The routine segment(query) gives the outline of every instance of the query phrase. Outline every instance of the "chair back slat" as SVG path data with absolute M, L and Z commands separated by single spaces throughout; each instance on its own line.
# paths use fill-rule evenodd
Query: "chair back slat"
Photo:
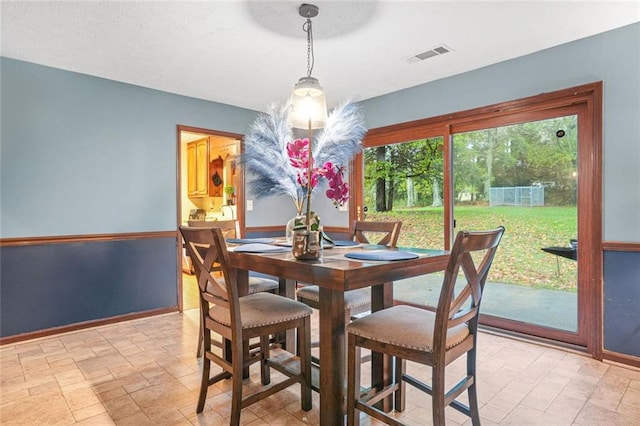
M 449 319 L 448 328 L 449 329 L 468 322 L 475 316 L 478 314 L 478 307 L 472 308 L 459 311 Z
M 461 231 L 456 236 L 446 270 L 436 312 L 434 336 L 434 353 L 439 351 L 443 354 L 446 347 L 447 331 L 452 328 L 465 323 L 468 325 L 471 333 L 475 335 L 482 296 L 489 270 L 505 228 L 501 226 L 494 230 L 473 232 Z M 457 281 L 461 279 L 465 282 L 456 296 L 455 292 Z M 479 255 L 481 260 L 477 266 L 471 254 Z
M 464 311 L 468 311 L 473 305 L 465 307 L 464 305 L 468 303 L 470 296 L 475 302 L 479 298 L 473 295 L 473 290 L 471 289 L 472 285 L 466 285 L 463 289 L 455 298 L 451 303 L 449 310 L 449 317 L 452 318 Z
M 189 220 L 188 223 L 190 228 L 219 228 L 221 231 L 225 239 L 230 238 L 240 238 L 241 234 L 239 223 L 237 220 L 218 220 L 214 221 L 194 220 Z M 218 263 L 214 263 L 210 271 L 221 271 Z M 197 249 L 203 252 L 206 251 L 207 247 L 203 246 Z
M 352 226 L 353 230 L 352 234 L 355 241 L 366 244 L 371 244 L 370 238 L 375 236 L 380 239 L 373 244 L 383 245 L 391 247 L 396 247 L 399 236 L 402 223 L 401 221 L 382 221 L 378 222 L 370 221 L 354 221 Z

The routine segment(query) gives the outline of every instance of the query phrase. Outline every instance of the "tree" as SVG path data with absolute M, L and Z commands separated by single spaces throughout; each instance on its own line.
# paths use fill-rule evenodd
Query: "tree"
M 436 184 L 437 195 L 433 196 L 433 180 L 442 180 L 442 138 L 434 138 L 394 144 L 372 148 L 365 150 L 365 189 L 374 182 L 373 199 L 377 212 L 392 211 L 396 198 L 403 199 L 411 206 L 424 203 L 434 198 L 441 200 L 440 186 Z
M 386 206 L 386 187 L 388 165 L 386 159 L 386 146 L 380 146 L 375 149 L 376 155 L 376 165 L 375 169 L 376 173 L 376 211 L 380 212 L 387 211 Z
M 491 187 L 535 186 L 540 185 L 545 187 L 545 204 L 565 205 L 575 202 L 575 170 L 577 155 L 577 127 L 575 115 L 525 123 L 458 134 L 454 135 L 454 187 L 457 194 L 482 192 L 487 199 Z M 555 134 L 559 129 L 565 132 L 561 138 Z

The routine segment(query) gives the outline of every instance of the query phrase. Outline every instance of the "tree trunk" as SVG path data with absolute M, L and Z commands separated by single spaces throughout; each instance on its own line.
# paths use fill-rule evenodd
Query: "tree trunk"
M 375 204 L 376 202 L 375 210 L 378 212 L 382 212 L 386 211 L 386 180 L 383 176 L 376 179 L 376 195 Z M 381 146 L 376 148 L 376 157 L 377 161 L 384 162 L 385 160 L 385 146 Z
M 439 182 L 436 178 L 432 178 L 432 207 L 442 207 L 443 204 L 441 195 L 440 194 Z
M 413 179 L 409 176 L 406 180 L 406 185 L 407 199 L 406 206 L 409 207 L 414 207 L 416 203 L 415 200 L 415 191 L 413 183 Z
M 489 200 L 492 181 L 492 173 L 494 152 L 498 142 L 498 129 L 494 129 L 488 133 L 490 138 L 488 142 L 488 146 L 486 154 L 486 166 L 487 172 L 485 180 L 484 185 L 483 191 L 485 200 Z

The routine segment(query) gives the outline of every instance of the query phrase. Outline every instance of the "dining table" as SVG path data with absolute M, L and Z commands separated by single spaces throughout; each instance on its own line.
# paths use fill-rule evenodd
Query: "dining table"
M 389 249 L 383 246 L 360 244 L 354 246 L 325 248 L 317 260 L 297 260 L 290 251 L 254 252 L 235 251 L 232 246 L 229 251 L 229 258 L 237 276 L 239 294 L 246 294 L 248 289 L 249 270 L 279 277 L 281 294 L 294 299 L 296 281 L 319 286 L 319 381 L 317 385 L 320 400 L 319 415 L 320 425 L 334 426 L 344 424 L 346 379 L 346 327 L 344 293 L 351 290 L 371 287 L 371 310 L 376 311 L 393 305 L 393 282 L 400 280 L 445 270 L 449 256 L 449 251 L 408 248 Z M 377 387 L 390 383 L 392 376 L 392 366 L 389 358 L 373 352 L 371 359 L 371 387 Z M 349 253 L 374 254 L 387 251 L 406 252 L 416 255 L 409 259 L 381 260 L 360 260 L 347 257 Z M 384 400 L 381 409 L 390 411 L 392 403 L 390 399 Z

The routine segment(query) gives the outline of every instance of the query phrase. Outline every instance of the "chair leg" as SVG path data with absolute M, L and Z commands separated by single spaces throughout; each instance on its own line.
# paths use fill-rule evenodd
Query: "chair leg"
M 403 359 L 395 357 L 395 378 L 396 382 L 399 386 L 398 389 L 394 393 L 394 403 L 395 411 L 399 412 L 403 412 L 405 410 L 406 392 L 406 384 L 403 378 L 405 371 L 406 365 L 406 361 Z
M 469 409 L 470 413 L 469 414 L 471 418 L 473 426 L 480 426 L 480 421 L 477 394 L 476 379 L 476 350 L 475 345 L 467 354 L 467 375 L 473 378 L 473 383 L 468 389 Z
M 203 355 L 203 369 L 202 374 L 200 392 L 196 412 L 201 413 L 204 407 L 209 384 L 210 372 L 210 366 L 211 362 L 209 358 Z M 208 329 L 204 334 L 204 343 L 211 345 L 210 344 L 210 334 Z
M 360 377 L 361 367 L 360 363 L 361 351 L 360 347 L 356 346 L 356 336 L 348 335 L 347 352 L 347 394 L 347 426 L 359 426 L 359 414 L 356 410 L 355 405 L 360 396 Z
M 433 424 L 435 426 L 445 426 L 445 376 L 444 365 L 432 366 L 432 402 Z
M 240 425 L 240 417 L 242 406 L 242 394 L 243 376 L 244 364 L 243 341 L 238 342 L 233 342 L 232 363 L 232 403 L 230 423 L 232 425 Z
M 265 336 L 260 336 L 260 351 L 261 359 L 260 363 L 261 373 L 261 383 L 264 385 L 268 385 L 270 382 L 270 369 L 268 361 L 270 354 L 270 339 L 269 334 Z
M 308 411 L 312 409 L 311 367 L 311 321 L 310 317 L 304 318 L 302 327 L 298 328 L 297 333 L 299 338 L 298 343 L 298 348 L 300 364 L 300 370 L 304 375 L 304 379 L 301 383 L 301 410 Z
M 202 306 L 200 306 L 200 312 L 199 331 L 198 342 L 197 351 L 196 355 L 198 358 L 203 356 L 204 349 L 203 342 L 203 337 L 205 332 L 204 330 L 203 317 Z

